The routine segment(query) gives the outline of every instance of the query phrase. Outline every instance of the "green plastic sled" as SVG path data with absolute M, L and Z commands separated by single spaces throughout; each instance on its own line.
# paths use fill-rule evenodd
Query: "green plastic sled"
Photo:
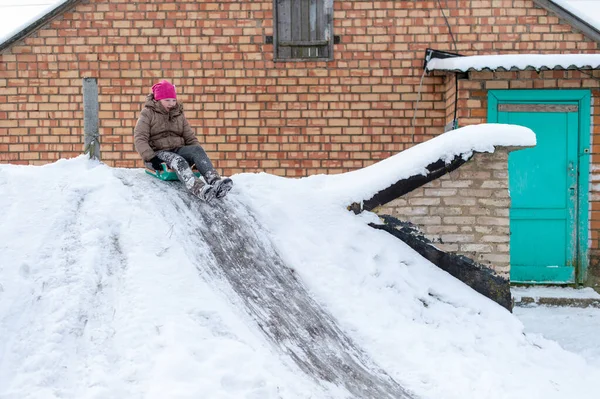
M 153 169 L 150 167 L 146 166 L 145 172 L 161 180 L 166 181 L 174 181 L 178 180 L 177 174 L 173 170 L 169 169 L 165 163 L 161 163 L 162 170 L 158 171 Z M 193 168 L 193 172 L 196 177 L 200 177 L 200 172 Z

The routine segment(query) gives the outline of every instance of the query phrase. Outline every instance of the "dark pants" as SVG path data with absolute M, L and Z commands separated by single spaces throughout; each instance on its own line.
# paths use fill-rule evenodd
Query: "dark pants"
M 169 151 L 161 150 L 156 152 L 156 156 L 167 164 L 168 167 L 174 170 L 178 177 L 188 189 L 192 188 L 197 179 L 191 169 L 191 165 L 195 165 L 196 168 L 204 178 L 205 181 L 211 183 L 218 175 L 212 163 L 203 148 L 198 145 L 189 145 Z

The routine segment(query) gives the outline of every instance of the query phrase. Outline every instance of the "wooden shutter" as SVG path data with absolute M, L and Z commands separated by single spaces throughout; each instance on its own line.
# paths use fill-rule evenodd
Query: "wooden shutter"
M 332 0 L 274 0 L 275 14 L 274 47 L 276 60 L 283 60 L 332 59 L 333 40 L 332 27 L 332 17 L 333 13 L 332 6 Z

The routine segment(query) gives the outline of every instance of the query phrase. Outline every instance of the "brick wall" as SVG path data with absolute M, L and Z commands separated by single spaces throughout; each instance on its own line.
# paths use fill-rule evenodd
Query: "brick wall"
M 508 191 L 508 155 L 510 148 L 497 147 L 494 153 L 475 154 L 471 160 L 456 170 L 376 209 L 376 213 L 391 215 L 399 219 L 413 223 L 442 250 L 463 255 L 494 269 L 496 273 L 504 277 L 509 278 L 509 215 L 510 199 Z
M 429 47 L 468 54 L 531 52 L 596 52 L 599 46 L 527 0 L 449 1 L 441 2 L 457 43 L 453 43 L 437 1 L 335 1 L 334 32 L 342 41 L 334 47 L 334 61 L 273 63 L 273 46 L 265 43 L 265 35 L 272 35 L 272 0 L 235 0 L 215 2 L 206 0 L 155 1 L 133 0 L 83 0 L 77 6 L 0 54 L 0 162 L 40 164 L 79 154 L 82 149 L 82 77 L 98 77 L 100 97 L 100 128 L 103 159 L 110 165 L 130 167 L 142 165 L 133 149 L 132 130 L 150 85 L 163 77 L 171 80 L 179 87 L 179 99 L 185 103 L 186 113 L 218 167 L 224 173 L 263 171 L 280 175 L 297 176 L 318 173 L 336 173 L 363 167 L 441 133 L 450 110 L 443 76 L 425 76 L 420 97 L 418 93 L 425 49 Z M 483 119 L 465 116 L 461 124 Z

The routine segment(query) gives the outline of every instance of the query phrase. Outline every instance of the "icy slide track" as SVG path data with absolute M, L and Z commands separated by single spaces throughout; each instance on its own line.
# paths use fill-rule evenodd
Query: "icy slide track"
M 209 206 L 190 197 L 177 183 L 164 183 L 138 172 L 97 167 L 80 172 L 86 179 L 66 173 L 58 179 L 44 179 L 44 174 L 56 176 L 63 164 L 38 169 L 34 183 L 11 187 L 0 173 L 5 223 L 16 227 L 0 246 L 0 336 L 4 341 L 0 348 L 0 396 L 4 399 L 113 398 L 193 398 L 201 397 L 402 399 L 413 397 L 376 364 L 338 327 L 335 320 L 314 301 L 290 268 L 284 265 L 263 229 L 234 195 L 221 204 Z M 14 170 L 13 179 L 29 179 L 30 173 L 26 168 Z M 38 194 L 48 192 L 49 202 Z M 236 387 L 248 395 L 235 394 Z
M 413 398 L 410 394 L 371 361 L 365 353 L 337 326 L 336 321 L 315 302 L 294 274 L 293 270 L 285 266 L 258 224 L 249 222 L 253 217 L 239 202 L 232 200 L 207 205 L 192 198 L 176 184 L 170 186 L 160 182 L 154 182 L 155 189 L 162 191 L 166 198 L 176 192 L 181 202 L 174 200 L 173 205 L 178 206 L 182 203 L 199 217 L 195 219 L 187 219 L 187 228 L 192 238 L 209 245 L 215 260 L 207 263 L 200 253 L 197 262 L 200 273 L 216 279 L 226 280 L 241 300 L 245 308 L 273 345 L 293 359 L 294 363 L 308 375 L 318 381 L 325 381 L 346 389 L 357 399 L 392 399 Z

